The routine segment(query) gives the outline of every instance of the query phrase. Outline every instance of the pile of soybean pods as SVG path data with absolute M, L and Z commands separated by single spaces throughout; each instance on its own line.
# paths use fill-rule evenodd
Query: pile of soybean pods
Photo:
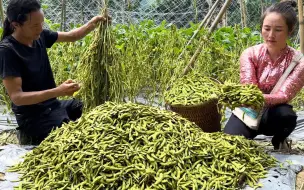
M 172 112 L 148 106 L 130 103 L 119 104 L 111 102 L 107 102 L 84 115 L 76 122 L 71 122 L 53 131 L 43 142 L 24 157 L 24 161 L 10 168 L 10 171 L 22 173 L 18 188 L 23 189 L 82 189 L 95 190 L 99 189 L 132 190 L 143 189 L 147 190 L 158 189 L 170 190 L 187 189 L 236 189 L 248 184 L 253 187 L 258 187 L 257 181 L 266 175 L 267 169 L 276 163 L 275 159 L 266 154 L 254 141 L 247 140 L 239 136 L 231 136 L 220 133 L 205 133 L 193 123 Z

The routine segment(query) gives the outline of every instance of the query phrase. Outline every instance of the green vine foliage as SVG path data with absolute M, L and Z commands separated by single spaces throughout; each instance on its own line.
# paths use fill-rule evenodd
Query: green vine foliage
M 164 105 L 164 100 L 163 95 L 176 78 L 180 76 L 194 53 L 202 39 L 204 42 L 204 47 L 197 60 L 193 69 L 199 71 L 202 75 L 211 77 L 222 83 L 227 80 L 234 82 L 239 82 L 239 57 L 242 51 L 248 47 L 262 42 L 259 31 L 248 28 L 242 28 L 237 25 L 233 26 L 220 28 L 207 38 L 207 30 L 203 29 L 199 31 L 198 35 L 189 46 L 183 47 L 198 28 L 198 24 L 190 23 L 188 27 L 178 27 L 165 21 L 159 24 L 151 20 L 145 20 L 137 24 L 131 24 L 129 25 L 119 24 L 111 26 L 114 42 L 114 46 L 113 55 L 117 61 L 117 64 L 109 65 L 107 69 L 110 84 L 109 95 L 109 100 L 119 102 L 129 101 L 138 103 L 139 97 L 145 100 L 145 104 L 156 105 L 154 104 Z M 75 79 L 79 63 L 86 50 L 92 42 L 92 34 L 89 34 L 83 39 L 74 43 L 56 43 L 48 51 L 51 64 L 57 85 L 68 79 Z M 304 91 L 302 90 L 292 102 L 292 103 L 297 110 L 303 110 Z M 2 84 L 0 86 L 1 100 L 3 104 L 11 105 L 9 99 Z M 57 30 L 60 25 L 47 22 L 51 29 Z M 186 48 L 184 55 L 178 60 L 180 54 L 184 48 Z M 298 47 L 298 44 L 289 43 L 292 47 Z

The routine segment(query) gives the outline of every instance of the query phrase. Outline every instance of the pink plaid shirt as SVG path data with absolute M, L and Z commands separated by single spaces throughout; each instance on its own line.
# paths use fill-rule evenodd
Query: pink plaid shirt
M 242 84 L 256 84 L 261 90 L 264 94 L 265 102 L 266 106 L 276 105 L 283 103 L 287 103 L 292 100 L 301 89 L 304 84 L 304 59 L 297 65 L 287 78 L 278 91 L 274 94 L 270 94 L 271 90 L 272 90 L 291 62 L 293 56 L 302 53 L 288 46 L 282 50 L 280 55 L 278 59 L 274 62 L 270 59 L 266 46 L 263 44 L 258 44 L 260 45 L 253 46 L 245 50 L 242 54 L 240 58 L 240 79 Z

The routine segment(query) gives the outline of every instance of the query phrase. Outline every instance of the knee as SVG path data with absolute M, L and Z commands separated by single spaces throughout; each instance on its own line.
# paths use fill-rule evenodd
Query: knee
M 75 100 L 74 101 L 71 106 L 69 110 L 68 111 L 68 115 L 70 119 L 74 121 L 81 117 L 83 108 L 83 103 L 81 101 Z
M 244 123 L 233 114 L 232 114 L 227 123 L 225 127 L 223 132 L 230 135 L 234 135 L 245 136 L 243 137 L 251 139 L 254 138 L 256 136 L 255 132 L 247 127 Z
M 277 105 L 271 108 L 270 109 L 271 113 L 272 112 L 274 113 L 272 114 L 275 118 L 280 119 L 280 118 L 286 120 L 293 121 L 293 119 L 296 123 L 297 117 L 297 116 L 295 112 L 294 111 L 292 106 L 288 104 L 279 104 L 281 105 Z

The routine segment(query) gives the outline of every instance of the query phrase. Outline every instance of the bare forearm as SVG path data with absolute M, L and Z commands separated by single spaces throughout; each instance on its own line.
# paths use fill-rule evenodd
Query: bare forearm
M 18 106 L 29 105 L 40 103 L 49 99 L 53 98 L 58 97 L 58 94 L 56 88 L 47 90 L 42 91 L 28 92 L 23 92 L 15 93 L 15 94 L 11 96 L 11 98 L 14 104 Z
M 93 24 L 89 22 L 84 25 L 78 28 L 74 29 L 70 31 L 69 32 L 72 39 L 72 41 L 76 41 L 81 39 L 91 32 L 93 29 L 94 31 L 95 26 L 93 26 Z
M 57 42 L 74 42 L 81 39 L 87 35 L 89 33 L 95 29 L 100 21 L 105 21 L 108 19 L 101 16 L 96 16 L 89 21 L 89 22 L 82 26 L 78 28 L 72 30 L 68 32 L 58 32 L 58 37 Z

